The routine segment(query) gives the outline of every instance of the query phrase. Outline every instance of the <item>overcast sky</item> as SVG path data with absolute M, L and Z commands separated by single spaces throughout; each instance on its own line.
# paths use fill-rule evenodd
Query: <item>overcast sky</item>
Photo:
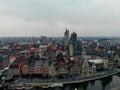
M 71 34 L 74 31 L 78 33 L 78 36 L 120 36 L 120 0 L 0 0 L 0 37 L 15 36 L 39 36 L 43 35 L 48 36 L 63 36 L 66 26 L 70 31 Z

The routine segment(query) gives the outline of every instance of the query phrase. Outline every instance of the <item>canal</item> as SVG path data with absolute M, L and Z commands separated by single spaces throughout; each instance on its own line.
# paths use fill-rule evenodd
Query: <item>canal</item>
M 46 89 L 36 87 L 30 90 L 75 90 L 76 87 L 76 90 L 114 90 L 113 88 L 119 87 L 120 85 L 120 74 L 117 74 L 117 75 L 106 77 L 108 78 L 99 79 L 101 80 L 96 80 L 88 82 L 80 83 L 76 84 L 72 84 L 64 85 L 64 87 L 46 88 L 48 89 L 44 88 Z M 120 90 L 120 89 L 115 89 L 116 90 Z

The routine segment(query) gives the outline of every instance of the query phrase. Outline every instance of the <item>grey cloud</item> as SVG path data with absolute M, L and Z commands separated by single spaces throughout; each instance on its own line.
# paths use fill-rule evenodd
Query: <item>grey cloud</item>
M 78 36 L 85 35 L 96 35 L 103 36 L 107 34 L 105 33 L 109 33 L 106 35 L 115 35 L 119 36 L 120 30 L 119 32 L 120 26 L 119 28 L 120 20 L 120 7 L 119 5 L 120 1 L 118 0 L 75 0 L 77 1 L 69 0 L 4 0 L 0 1 L 0 31 L 1 35 L 6 36 L 6 32 L 8 37 L 9 36 L 20 36 L 18 35 L 25 36 L 38 36 L 44 34 L 42 35 L 53 36 L 62 36 L 65 28 L 67 27 L 69 28 L 71 32 L 75 31 L 80 35 Z M 48 32 L 51 31 L 53 32 Z

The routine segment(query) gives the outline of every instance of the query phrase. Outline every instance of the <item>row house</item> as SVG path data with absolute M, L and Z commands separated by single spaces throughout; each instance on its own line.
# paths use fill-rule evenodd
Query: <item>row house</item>
M 41 74 L 42 72 L 42 66 L 37 64 L 36 64 L 33 66 L 29 66 L 28 64 L 24 64 L 21 68 L 21 72 L 23 75 L 30 74 Z
M 49 68 L 49 74 L 51 77 L 55 77 L 56 76 L 56 72 L 55 67 L 52 63 Z
M 34 65 L 32 66 L 31 64 L 31 66 L 27 64 L 24 64 L 21 68 L 21 72 L 23 75 L 30 74 L 42 74 L 44 76 L 49 75 L 47 76 L 55 77 L 56 73 L 55 67 L 52 63 L 50 66 L 46 63 L 42 64 L 41 63 L 40 61 L 36 61 Z
M 30 61 L 26 64 L 28 64 L 28 74 L 33 74 L 34 72 L 34 64 L 36 64 L 32 61 Z
M 92 72 L 91 69 L 92 69 L 89 62 L 87 61 L 93 58 L 89 55 L 86 55 L 86 52 L 84 50 L 84 54 L 79 57 L 78 62 L 79 62 L 80 74 L 84 75 L 88 74 Z
M 113 67 L 113 62 L 114 61 L 110 60 L 108 62 L 108 69 L 112 69 Z
M 49 67 L 47 63 L 44 63 L 42 66 L 42 75 L 47 76 L 45 75 L 49 75 Z
M 23 57 L 18 57 L 10 66 L 10 67 L 9 71 L 11 75 L 20 75 L 21 73 L 21 66 L 24 65 L 25 62 L 23 61 Z
M 97 59 L 99 57 L 96 57 L 96 59 L 93 59 L 94 58 L 88 55 L 82 55 L 79 59 L 78 61 L 80 62 L 81 74 L 84 75 L 96 72 L 97 70 L 101 70 L 105 67 L 102 66 L 104 65 L 102 60 L 101 59 Z
M 18 64 L 11 64 L 10 66 L 9 73 L 14 76 L 15 75 L 20 75 L 20 65 Z
M 110 61 L 106 58 L 103 58 L 104 68 L 107 69 L 108 67 L 108 61 Z
M 120 61 L 120 57 L 117 53 L 114 57 L 114 60 L 119 61 Z
M 96 67 L 94 63 L 90 68 L 91 72 L 91 73 L 95 73 L 96 71 Z
M 71 66 L 70 75 L 80 75 L 81 73 L 81 69 L 78 64 L 75 64 Z
M 100 71 L 98 70 L 103 70 L 104 68 L 104 64 L 102 59 L 91 59 L 93 60 L 88 60 L 88 62 L 95 65 L 96 69 L 96 70 Z
M 42 72 L 42 66 L 40 61 L 36 61 L 34 67 L 34 74 L 41 74 Z
M 28 74 L 34 74 L 34 67 L 33 66 L 29 66 L 28 69 Z
M 29 65 L 25 64 L 21 67 L 21 73 L 24 75 L 28 74 L 28 66 Z
M 83 63 L 81 68 L 82 68 L 81 74 L 84 75 L 89 74 L 91 70 L 90 69 L 89 64 L 87 60 L 86 59 Z
M 103 61 L 104 69 L 112 69 L 113 67 L 113 61 L 106 58 L 103 58 Z
M 60 66 L 57 71 L 57 76 L 64 76 L 68 75 L 68 71 L 64 66 Z
M 120 66 L 120 57 L 117 53 L 113 58 L 114 61 L 116 65 Z

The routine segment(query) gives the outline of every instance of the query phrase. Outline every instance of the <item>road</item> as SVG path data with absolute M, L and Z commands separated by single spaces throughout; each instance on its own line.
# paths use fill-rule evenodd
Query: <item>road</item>
M 27 84 L 31 86 L 37 86 L 41 87 L 47 85 L 49 85 L 57 83 L 67 84 L 80 83 L 89 81 L 93 80 L 97 80 L 103 78 L 113 75 L 118 74 L 116 73 L 120 73 L 120 70 L 118 69 L 113 69 L 115 70 L 100 73 L 97 73 L 90 75 L 83 76 L 74 78 L 75 79 L 60 79 L 62 80 L 55 79 L 51 80 L 53 79 L 49 80 L 47 80 L 33 79 L 32 80 L 24 79 L 19 78 L 17 82 L 15 84 L 15 82 L 11 84 L 11 87 L 15 87 L 24 86 L 22 85 Z

